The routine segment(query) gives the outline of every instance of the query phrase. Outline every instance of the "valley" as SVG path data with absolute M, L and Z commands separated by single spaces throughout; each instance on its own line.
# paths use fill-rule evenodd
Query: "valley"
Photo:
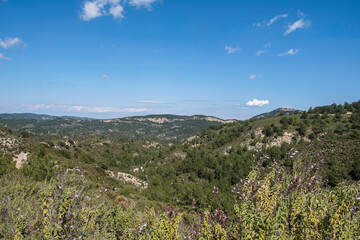
M 8 219 L 7 224 L 1 225 L 0 234 L 8 236 L 18 231 L 18 217 L 11 216 L 4 209 L 18 206 L 26 224 L 21 227 L 22 231 L 29 236 L 42 236 L 40 232 L 32 231 L 34 227 L 43 229 L 50 228 L 53 234 L 62 234 L 66 236 L 81 236 L 83 224 L 81 214 L 91 213 L 94 228 L 84 230 L 88 235 L 107 234 L 123 239 L 132 238 L 146 238 L 157 231 L 170 231 L 168 239 L 178 236 L 185 237 L 195 230 L 195 239 L 202 239 L 206 227 L 209 235 L 235 239 L 246 234 L 247 227 L 253 228 L 250 234 L 260 234 L 259 230 L 272 232 L 282 228 L 272 225 L 279 214 L 287 214 L 284 209 L 288 209 L 290 220 L 281 220 L 280 224 L 298 224 L 292 214 L 304 214 L 301 224 L 311 221 L 308 202 L 302 202 L 301 209 L 293 210 L 292 203 L 300 198 L 305 197 L 326 205 L 328 210 L 316 208 L 319 224 L 333 217 L 352 219 L 347 225 L 353 227 L 353 236 L 357 235 L 359 218 L 360 142 L 360 101 L 351 104 L 316 107 L 307 111 L 276 111 L 271 115 L 244 121 L 228 121 L 206 116 L 191 116 L 157 115 L 106 120 L 58 118 L 7 118 L 0 118 L 0 133 L 1 159 L 0 172 L 1 214 Z M 330 228 L 338 228 L 330 224 L 322 227 L 321 236 L 327 236 Z M 128 225 L 117 225 L 115 233 L 108 227 L 111 221 L 117 224 L 124 220 Z M 339 214 L 341 200 L 351 207 Z M 48 217 L 62 218 L 61 222 L 46 223 Z M 299 225 L 300 231 L 313 231 L 311 227 Z M 140 231 L 137 225 L 148 224 L 145 232 Z M 285 228 L 283 234 L 301 234 Z M 329 194 L 340 194 L 338 199 L 328 198 Z M 73 224 L 73 230 L 65 226 L 65 222 Z M 109 210 L 112 216 L 123 220 L 110 220 Z M 247 214 L 256 214 L 256 220 Z M 34 207 L 29 207 L 32 202 L 36 203 Z M 45 215 L 44 209 L 50 209 Z

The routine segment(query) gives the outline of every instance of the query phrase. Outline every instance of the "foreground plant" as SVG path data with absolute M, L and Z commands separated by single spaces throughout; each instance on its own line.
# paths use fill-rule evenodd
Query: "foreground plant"
M 49 182 L 38 182 L 18 173 L 7 174 L 0 178 L 0 238 L 7 239 L 162 239 L 289 239 L 360 239 L 360 184 L 340 185 L 332 189 L 324 188 L 325 184 L 321 177 L 322 158 L 307 151 L 300 153 L 293 148 L 282 161 L 274 161 L 265 168 L 262 163 L 269 160 L 267 156 L 263 156 L 254 170 L 231 191 L 236 195 L 235 217 L 228 217 L 222 209 L 196 211 L 196 199 L 192 202 L 191 210 L 185 211 L 170 207 L 162 210 L 151 208 L 141 211 L 133 204 L 128 204 L 126 197 L 118 196 L 113 200 L 109 197 L 117 194 L 112 190 L 93 187 L 93 183 L 87 180 L 79 169 L 58 172 Z M 213 198 L 223 190 L 214 186 Z M 291 159 L 293 163 L 290 168 L 285 163 Z

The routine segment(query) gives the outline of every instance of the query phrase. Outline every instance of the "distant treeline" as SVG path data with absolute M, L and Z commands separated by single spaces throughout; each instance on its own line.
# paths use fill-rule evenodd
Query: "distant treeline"
M 329 105 L 316 107 L 314 108 L 310 108 L 308 111 L 308 113 L 329 114 L 343 114 L 349 112 L 356 113 L 360 113 L 360 101 L 355 102 L 351 103 L 345 102 L 343 105 L 341 104 L 338 105 L 334 103 L 335 104 Z

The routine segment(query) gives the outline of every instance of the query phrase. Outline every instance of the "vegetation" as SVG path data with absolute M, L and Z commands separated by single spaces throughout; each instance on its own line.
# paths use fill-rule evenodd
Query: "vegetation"
M 153 207 L 143 207 L 141 199 L 134 202 L 123 196 L 115 196 L 115 192 L 107 189 L 95 190 L 91 182 L 87 181 L 81 173 L 69 172 L 60 172 L 48 182 L 31 181 L 19 174 L 10 174 L 3 177 L 0 183 L 0 214 L 2 219 L 6 219 L 0 226 L 0 236 L 7 239 L 53 239 L 84 238 L 107 239 L 261 239 L 269 238 L 286 239 L 359 239 L 360 225 L 360 184 L 340 185 L 332 189 L 322 189 L 323 182 L 320 173 L 322 160 L 306 153 L 300 154 L 293 148 L 286 156 L 295 160 L 292 168 L 286 167 L 283 163 L 275 161 L 268 168 L 264 168 L 261 163 L 269 157 L 263 155 L 259 163 L 246 179 L 240 181 L 232 190 L 236 203 L 234 207 L 235 216 L 230 218 L 221 210 L 217 209 L 196 210 L 196 201 L 194 201 L 188 211 L 180 211 L 171 207 L 158 211 Z M 216 200 L 221 192 L 217 186 L 212 191 L 212 201 Z
M 325 106 L 291 114 L 278 114 L 272 117 L 215 125 L 188 139 L 176 134 L 176 140 L 156 140 L 152 138 L 136 137 L 127 138 L 123 136 L 95 134 L 86 130 L 78 135 L 53 135 L 17 127 L 13 129 L 0 128 L 0 219 L 0 238 L 11 239 L 67 239 L 71 238 L 114 239 L 331 239 L 360 239 L 360 184 L 360 102 L 350 104 Z M 48 125 L 55 129 L 60 128 L 58 124 L 74 120 L 41 120 L 43 126 Z M 21 153 L 29 153 L 28 157 L 18 170 L 13 159 Z M 20 126 L 20 120 L 8 120 L 7 126 Z M 191 121 L 187 127 L 191 130 Z

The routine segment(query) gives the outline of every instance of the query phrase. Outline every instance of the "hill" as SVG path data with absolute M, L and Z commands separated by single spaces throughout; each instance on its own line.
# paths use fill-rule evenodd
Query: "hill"
M 84 117 L 68 116 L 55 116 L 44 114 L 25 113 L 0 113 L 0 119 L 8 119 L 6 120 L 13 119 L 25 119 L 44 120 L 53 120 L 58 118 L 69 119 L 76 119 L 80 120 L 91 119 L 89 118 Z
M 262 118 L 271 117 L 277 116 L 281 114 L 287 115 L 295 113 L 298 110 L 290 108 L 279 108 L 269 112 L 260 114 L 253 117 L 250 119 L 258 119 Z
M 58 117 L 44 114 L 22 113 L 1 113 L 0 115 L 0 119 L 4 119 L 8 120 L 13 119 L 27 119 L 44 120 L 52 120 L 57 118 Z
M 104 236 L 122 239 L 151 239 L 161 233 L 171 234 L 159 239 L 188 238 L 191 232 L 193 239 L 211 238 L 216 235 L 218 239 L 260 238 L 264 235 L 274 237 L 280 234 L 287 239 L 291 236 L 300 239 L 309 234 L 319 239 L 357 239 L 359 231 L 360 215 L 359 211 L 360 195 L 360 102 L 352 104 L 320 107 L 293 114 L 213 125 L 188 138 L 165 141 L 132 137 L 124 138 L 92 134 L 55 135 L 51 134 L 33 135 L 22 132 L 13 134 L 9 129 L 0 129 L 0 196 L 10 196 L 0 198 L 0 217 L 8 220 L 0 224 L 0 236 L 12 238 L 19 233 L 22 237 L 38 239 L 47 234 L 48 228 L 53 236 Z M 103 124 L 123 123 L 156 125 L 179 124 L 190 121 L 205 121 L 206 116 L 150 116 L 96 121 L 92 127 L 96 129 Z M 49 122 L 52 127 L 64 124 L 63 119 L 40 121 Z M 24 217 L 18 223 L 18 214 Z M 73 127 L 79 134 L 83 130 Z M 59 219 L 50 223 L 48 219 Z
M 11 129 L 14 133 L 18 133 L 22 131 L 27 131 L 31 134 L 41 136 L 86 136 L 91 135 L 104 136 L 112 138 L 124 137 L 139 138 L 152 138 L 162 140 L 169 140 L 182 139 L 199 133 L 210 126 L 234 122 L 234 120 L 223 120 L 215 117 L 199 115 L 193 116 L 161 115 L 154 115 L 103 120 L 93 119 L 82 119 L 74 117 L 56 117 L 47 115 L 27 114 L 2 114 L 0 117 L 0 126 Z

